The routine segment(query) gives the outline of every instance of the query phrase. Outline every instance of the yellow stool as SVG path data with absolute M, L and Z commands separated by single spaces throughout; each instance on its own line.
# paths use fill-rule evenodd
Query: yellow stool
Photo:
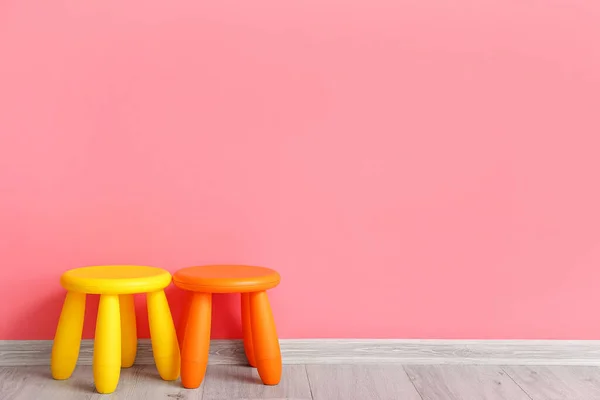
M 100 294 L 100 299 L 96 326 L 93 359 L 93 372 L 96 388 L 99 393 L 111 393 L 117 388 L 121 367 L 131 367 L 135 359 L 137 348 L 137 337 L 133 293 L 147 293 L 147 301 L 149 324 L 155 362 L 161 378 L 165 380 L 176 380 L 180 375 L 180 356 L 177 338 L 169 306 L 163 289 L 171 283 L 172 278 L 169 272 L 158 268 L 139 266 L 120 265 L 118 266 L 97 266 L 80 268 L 67 271 L 61 278 L 61 285 L 68 290 L 59 321 L 52 350 L 51 369 L 53 378 L 60 380 L 68 379 L 74 371 L 79 353 L 84 317 L 86 294 Z

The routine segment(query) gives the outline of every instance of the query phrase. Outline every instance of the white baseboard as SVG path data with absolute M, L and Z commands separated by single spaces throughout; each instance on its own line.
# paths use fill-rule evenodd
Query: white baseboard
M 437 364 L 525 365 L 577 365 L 600 366 L 600 341 L 560 340 L 415 340 L 393 339 L 281 339 L 280 344 L 284 364 L 337 364 L 370 363 Z M 27 341 L 13 341 L 1 340 L 0 345 L 0 366 L 20 366 L 49 365 L 52 344 L 51 340 Z M 232 364 L 243 365 L 247 364 L 241 340 L 212 340 L 210 348 L 209 364 Z M 136 364 L 153 364 L 152 351 L 149 339 L 139 339 Z M 79 365 L 92 365 L 93 340 L 83 340 L 79 358 Z

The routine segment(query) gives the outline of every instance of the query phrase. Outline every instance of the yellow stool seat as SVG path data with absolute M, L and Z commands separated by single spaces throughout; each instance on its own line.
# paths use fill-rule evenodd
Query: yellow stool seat
M 179 377 L 180 365 L 179 346 L 169 306 L 163 289 L 170 284 L 172 279 L 169 272 L 158 268 L 142 266 L 116 265 L 84 267 L 67 271 L 61 277 L 61 285 L 68 290 L 59 321 L 52 349 L 51 368 L 53 378 L 61 380 L 69 378 L 75 368 L 79 353 L 85 310 L 86 294 L 100 294 L 95 336 L 93 360 L 93 371 L 96 388 L 99 393 L 111 393 L 117 388 L 121 367 L 129 367 L 133 365 L 137 350 L 137 333 L 134 300 L 133 293 L 147 293 L 148 317 L 154 357 L 160 376 L 165 380 L 174 380 Z
M 63 274 L 61 278 L 61 283 L 63 287 L 70 291 L 80 292 L 90 294 L 129 294 L 150 292 L 163 289 L 169 285 L 172 279 L 171 274 L 167 271 L 159 268 L 143 266 L 127 265 L 116 265 L 114 266 L 93 266 L 74 269 L 68 271 Z

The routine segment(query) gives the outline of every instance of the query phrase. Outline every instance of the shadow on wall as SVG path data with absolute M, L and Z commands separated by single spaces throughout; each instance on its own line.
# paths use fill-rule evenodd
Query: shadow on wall
M 242 338 L 241 315 L 241 299 L 239 294 L 213 294 L 211 329 L 211 337 L 217 337 L 227 339 L 231 339 Z M 168 297 L 172 313 L 177 329 L 181 329 L 180 322 L 185 308 L 183 304 L 191 298 L 191 292 L 187 292 L 171 286 L 167 292 Z
M 66 292 L 58 288 L 49 295 L 41 298 L 36 298 L 35 306 L 31 306 L 18 314 L 18 318 L 9 325 L 11 327 L 8 331 L 8 338 L 18 338 L 22 340 L 35 340 L 45 338 L 54 338 L 54 330 L 57 324 Z M 86 318 L 88 313 L 86 308 Z
M 13 329 L 9 333 L 9 337 L 18 337 L 22 340 L 36 340 L 44 338 L 53 338 L 60 315 L 66 292 L 59 288 L 50 295 L 37 301 L 35 305 L 19 315 L 19 319 L 12 324 Z M 217 336 L 221 338 L 242 338 L 241 318 L 240 295 L 213 295 L 212 324 L 211 331 L 213 336 Z M 178 329 L 184 307 L 184 302 L 190 295 L 186 292 L 171 285 L 165 289 L 170 306 L 176 328 Z M 87 295 L 86 300 L 86 307 L 83 334 L 83 339 L 93 339 L 95 330 L 97 312 L 99 300 L 99 295 Z M 145 294 L 139 294 L 135 296 L 137 329 L 139 338 L 150 338 Z

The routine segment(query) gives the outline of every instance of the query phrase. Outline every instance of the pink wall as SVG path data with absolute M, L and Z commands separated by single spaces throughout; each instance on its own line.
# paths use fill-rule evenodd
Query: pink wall
M 279 269 L 284 281 L 271 295 L 281 337 L 559 338 L 600 338 L 600 154 L 600 2 L 589 0 L 493 0 L 452 2 L 443 0 L 217 1 L 58 1 L 11 0 L 0 2 L 0 339 L 52 339 L 63 296 L 58 277 L 66 269 L 87 264 L 134 263 L 162 266 L 172 271 L 188 265 L 221 262 L 264 264 Z M 238 298 L 218 296 L 215 309 L 213 337 L 240 337 Z M 171 288 L 174 312 L 178 314 L 181 293 Z M 93 301 L 85 336 L 93 334 Z M 147 336 L 147 321 L 140 315 L 142 333 Z

